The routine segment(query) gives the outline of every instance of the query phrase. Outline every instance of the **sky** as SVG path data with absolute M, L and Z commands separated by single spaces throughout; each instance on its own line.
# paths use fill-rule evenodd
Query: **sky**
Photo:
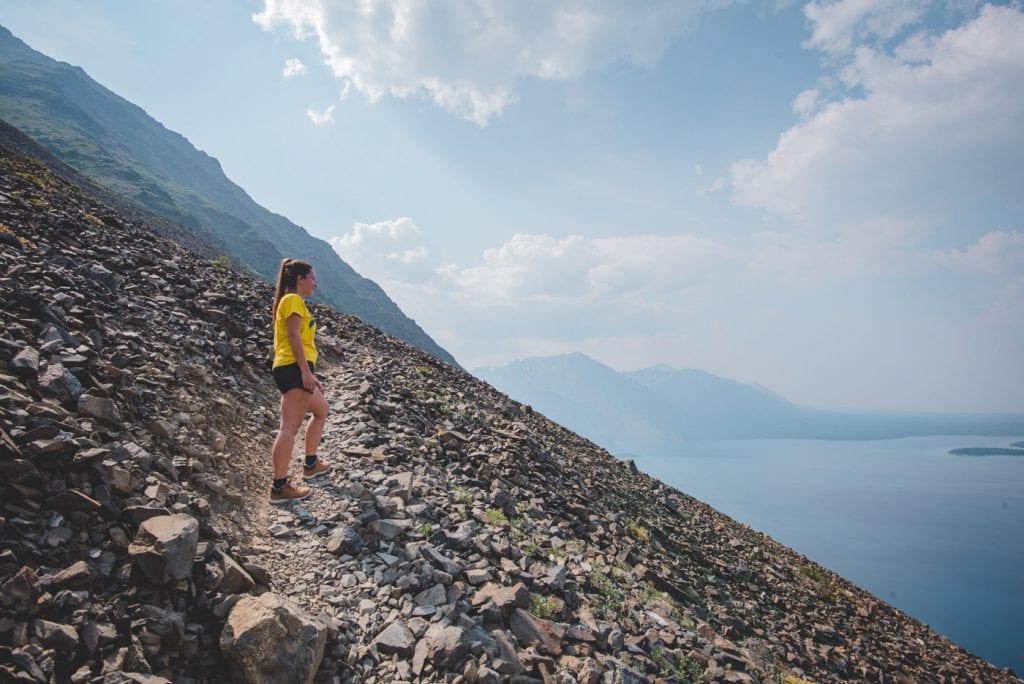
M 1024 11 L 1019 3 L 847 0 L 741 2 L 730 0 L 537 0 L 329 1 L 3 0 L 0 22 L 35 49 L 76 66 L 221 162 L 226 174 L 261 204 L 329 242 L 348 263 L 375 282 L 467 369 L 577 351 L 626 372 L 662 363 L 760 384 L 797 403 L 821 408 L 1024 413 Z

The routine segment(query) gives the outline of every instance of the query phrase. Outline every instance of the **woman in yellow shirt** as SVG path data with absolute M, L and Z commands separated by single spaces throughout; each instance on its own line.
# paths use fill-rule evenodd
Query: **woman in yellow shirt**
M 311 493 L 310 487 L 288 483 L 288 471 L 296 436 L 307 411 L 312 414 L 306 426 L 303 477 L 307 480 L 320 476 L 332 468 L 317 457 L 317 452 L 328 412 L 322 385 L 313 372 L 318 355 L 314 340 L 316 325 L 303 299 L 312 295 L 317 285 L 315 272 L 310 264 L 301 260 L 283 259 L 280 266 L 272 312 L 274 323 L 274 346 L 273 377 L 281 393 L 281 416 L 280 427 L 273 446 L 273 482 L 270 495 L 271 504 L 280 504 L 303 499 Z

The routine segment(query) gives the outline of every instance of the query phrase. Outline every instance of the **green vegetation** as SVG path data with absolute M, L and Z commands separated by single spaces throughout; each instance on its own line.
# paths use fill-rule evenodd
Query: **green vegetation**
M 603 567 L 596 567 L 588 575 L 588 584 L 597 594 L 591 594 L 591 607 L 595 616 L 602 619 L 606 619 L 622 611 L 626 595 L 615 575 L 620 577 L 625 573 L 617 572 L 615 568 L 607 569 Z
M 822 585 L 827 585 L 829 581 L 827 574 L 824 569 L 818 566 L 804 566 L 800 568 L 800 575 Z
M 485 516 L 489 523 L 497 525 L 508 520 L 505 514 L 500 509 L 492 508 L 488 508 L 485 512 Z
M 627 532 L 636 540 L 646 543 L 650 541 L 651 537 L 649 532 L 645 527 L 641 526 L 637 520 L 632 518 L 627 520 L 625 527 Z
M 458 486 L 452 489 L 452 493 L 454 497 L 454 502 L 458 504 L 468 505 L 473 502 L 473 497 L 466 489 L 460 486 Z
M 26 246 L 33 247 L 36 245 L 30 240 L 22 236 L 18 235 L 7 226 L 4 224 L 0 224 L 0 233 L 12 235 L 21 245 Z
M 821 598 L 827 602 L 833 604 L 837 603 L 838 595 L 827 572 L 822 568 L 818 566 L 804 566 L 800 568 L 800 575 L 809 579 L 819 586 Z
M 48 173 L 41 170 L 38 175 L 24 171 L 16 171 L 15 175 L 27 181 L 40 190 L 46 189 L 53 181 L 52 176 Z
M 667 594 L 656 589 L 649 583 L 644 583 L 641 590 L 640 597 L 641 602 L 646 606 L 659 602 L 663 602 L 670 606 L 673 605 L 672 604 Z
M 666 654 L 664 650 L 655 647 L 649 655 L 658 668 L 658 674 L 662 677 L 674 677 L 679 683 L 695 684 L 704 681 L 705 666 L 698 661 L 683 654 Z
M 559 612 L 559 608 L 558 604 L 553 598 L 540 596 L 532 593 L 530 612 L 539 618 L 550 620 L 555 618 Z

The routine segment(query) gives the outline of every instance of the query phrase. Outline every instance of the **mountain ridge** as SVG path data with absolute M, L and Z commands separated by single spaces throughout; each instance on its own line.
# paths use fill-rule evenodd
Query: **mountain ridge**
M 266 280 L 273 283 L 282 256 L 301 257 L 316 265 L 320 287 L 316 300 L 330 303 L 341 311 L 355 315 L 457 366 L 457 361 L 402 311 L 377 284 L 355 272 L 325 241 L 312 236 L 291 221 L 258 205 L 244 190 L 225 176 L 218 160 L 194 147 L 187 139 L 149 116 L 144 110 L 95 82 L 79 67 L 56 61 L 34 50 L 0 26 L 0 116 L 76 170 L 152 212 L 189 229 Z
M 631 372 L 619 372 L 580 353 L 517 360 L 504 366 L 476 368 L 472 372 L 501 390 L 619 454 L 673 455 L 681 443 L 713 439 L 797 438 L 816 439 L 877 439 L 934 434 L 982 434 L 1011 435 L 1024 433 L 1024 416 L 1013 414 L 945 414 L 885 412 L 843 412 L 803 407 L 762 386 L 719 377 L 697 369 L 676 370 L 664 363 Z M 638 426 L 646 422 L 646 429 L 617 429 L 617 424 Z M 629 397 L 628 402 L 608 401 L 609 394 Z M 607 389 L 617 382 L 619 388 L 613 392 Z

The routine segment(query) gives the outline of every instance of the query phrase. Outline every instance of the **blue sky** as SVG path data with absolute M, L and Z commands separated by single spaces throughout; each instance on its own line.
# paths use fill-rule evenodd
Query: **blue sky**
M 760 383 L 803 405 L 844 408 L 958 411 L 1024 411 L 1024 14 L 1019 3 L 846 0 L 809 2 L 511 1 L 213 2 L 4 0 L 0 23 L 45 54 L 77 65 L 221 162 L 227 175 L 263 204 L 332 243 L 345 260 L 372 279 L 466 367 L 501 364 L 522 357 L 582 351 L 622 371 L 662 362 Z

